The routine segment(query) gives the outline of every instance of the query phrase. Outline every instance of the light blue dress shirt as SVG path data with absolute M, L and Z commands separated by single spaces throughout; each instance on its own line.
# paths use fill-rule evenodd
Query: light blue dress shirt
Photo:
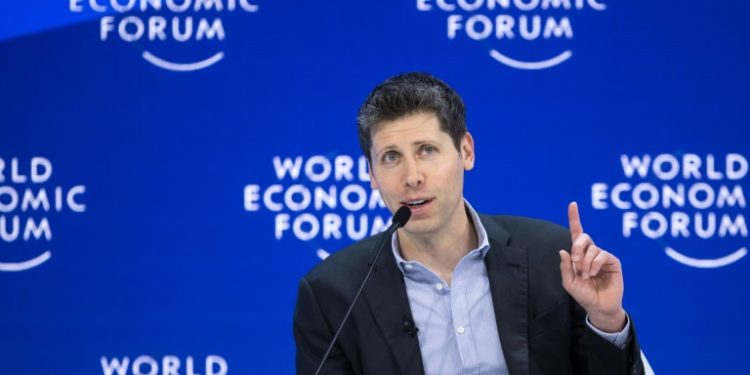
M 499 337 L 484 258 L 490 248 L 487 234 L 476 212 L 469 203 L 465 203 L 475 227 L 478 240 L 478 248 L 471 250 L 459 261 L 452 273 L 452 282 L 450 286 L 435 273 L 417 261 L 407 261 L 402 258 L 396 233 L 391 239 L 393 254 L 404 277 L 410 307 L 416 326 L 424 368 L 426 375 L 447 375 L 466 374 L 481 375 L 509 374 Z M 629 336 L 629 319 L 622 332 L 612 334 L 603 332 L 592 326 L 587 317 L 586 322 L 592 330 L 614 344 L 623 348 Z

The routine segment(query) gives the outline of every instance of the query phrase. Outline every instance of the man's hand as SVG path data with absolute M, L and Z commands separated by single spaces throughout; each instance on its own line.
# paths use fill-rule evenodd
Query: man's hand
M 571 202 L 568 207 L 569 226 L 572 240 L 571 254 L 564 250 L 560 251 L 561 261 L 560 265 L 563 287 L 586 311 L 592 324 L 602 331 L 612 333 L 621 331 L 626 323 L 626 314 L 622 307 L 623 289 L 623 279 L 620 261 L 615 256 L 596 246 L 590 236 L 583 231 L 576 202 Z

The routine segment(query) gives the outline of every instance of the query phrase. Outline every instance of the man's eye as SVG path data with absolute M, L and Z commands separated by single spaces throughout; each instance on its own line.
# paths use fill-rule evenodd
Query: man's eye
M 383 161 L 388 162 L 393 162 L 397 160 L 398 156 L 396 153 L 392 152 L 389 152 L 383 155 Z
M 435 147 L 427 145 L 422 148 L 423 153 L 427 154 L 431 154 L 437 151 Z

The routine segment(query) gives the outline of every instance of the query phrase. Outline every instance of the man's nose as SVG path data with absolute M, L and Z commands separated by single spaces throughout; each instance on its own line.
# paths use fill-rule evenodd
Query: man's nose
M 405 182 L 407 186 L 412 187 L 416 187 L 422 184 L 424 180 L 424 176 L 421 168 L 417 160 L 412 159 L 408 159 L 405 164 L 406 169 Z

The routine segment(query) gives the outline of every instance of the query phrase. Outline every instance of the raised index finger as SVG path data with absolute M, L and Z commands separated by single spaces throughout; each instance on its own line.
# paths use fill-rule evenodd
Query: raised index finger
M 568 211 L 569 227 L 573 243 L 583 232 L 583 230 L 579 215 L 577 203 L 575 202 L 571 202 L 568 207 Z

